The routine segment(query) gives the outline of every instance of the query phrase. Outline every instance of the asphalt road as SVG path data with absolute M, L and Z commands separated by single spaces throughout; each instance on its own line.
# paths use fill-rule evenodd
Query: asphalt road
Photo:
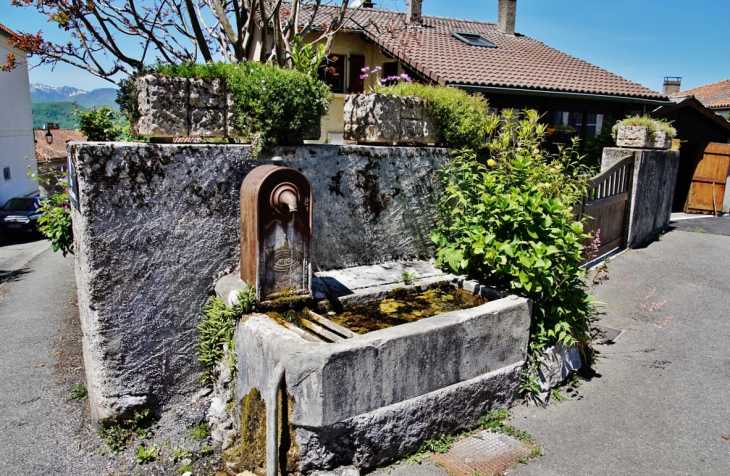
M 0 267 L 6 279 L 0 286 L 0 436 L 0 475 L 108 475 L 108 459 L 101 455 L 100 439 L 90 430 L 86 401 L 68 400 L 72 385 L 85 382 L 80 351 L 80 333 L 74 283 L 73 257 L 63 258 L 60 253 L 53 253 L 46 242 L 26 241 L 10 245 L 14 251 L 0 245 Z
M 546 455 L 509 473 L 516 475 L 730 475 L 730 307 L 730 238 L 723 236 L 674 230 L 644 249 L 626 252 L 609 263 L 611 279 L 596 290 L 596 297 L 604 303 L 600 324 L 626 330 L 613 345 L 596 346 L 601 355 L 595 368 L 598 376 L 580 385 L 578 397 L 566 402 L 550 404 L 547 408 L 519 407 L 514 410 L 513 425 L 530 433 L 544 448 Z M 730 234 L 730 220 L 715 220 L 717 234 Z

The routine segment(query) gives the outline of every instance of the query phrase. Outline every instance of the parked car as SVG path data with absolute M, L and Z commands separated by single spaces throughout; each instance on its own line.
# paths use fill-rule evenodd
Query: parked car
M 8 200 L 0 210 L 0 230 L 8 232 L 38 232 L 37 220 L 43 214 L 37 211 L 42 201 L 46 199 L 45 197 L 17 197 Z

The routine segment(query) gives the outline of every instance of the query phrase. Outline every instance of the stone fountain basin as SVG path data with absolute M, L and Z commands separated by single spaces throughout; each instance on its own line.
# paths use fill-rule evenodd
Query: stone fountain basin
M 515 296 L 505 296 L 476 282 L 440 272 L 427 263 L 390 264 L 317 274 L 328 290 L 343 304 L 362 302 L 404 284 L 393 282 L 392 275 L 399 276 L 401 268 L 414 269 L 420 285 L 445 282 L 491 299 L 486 304 L 356 336 L 336 343 L 315 342 L 261 314 L 253 314 L 241 320 L 235 333 L 237 360 L 236 390 L 239 401 L 255 388 L 263 392 L 272 387 L 276 367 L 280 364 L 284 369 L 286 390 L 294 404 L 289 423 L 295 430 L 302 471 L 354 464 L 361 468 L 373 467 L 416 450 L 424 439 L 470 426 L 488 410 L 508 406 L 517 398 L 519 378 L 526 356 L 531 318 L 531 301 Z M 316 278 L 313 287 L 315 295 L 324 291 Z M 334 291 L 334 281 L 342 285 Z

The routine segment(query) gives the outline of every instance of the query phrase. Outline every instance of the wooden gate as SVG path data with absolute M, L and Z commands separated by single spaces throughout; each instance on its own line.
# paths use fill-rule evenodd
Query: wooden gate
M 714 143 L 709 143 L 705 148 L 698 151 L 697 163 L 685 205 L 685 213 L 712 213 L 716 214 L 721 211 L 724 197 L 728 170 L 730 163 L 730 144 Z
M 588 192 L 583 203 L 574 208 L 574 213 L 579 220 L 585 216 L 588 234 L 598 233 L 600 238 L 600 246 L 594 258 L 602 256 L 616 249 L 626 245 L 628 218 L 630 211 L 630 199 L 632 190 L 633 178 L 634 159 L 633 155 L 621 160 L 607 170 L 590 180 Z

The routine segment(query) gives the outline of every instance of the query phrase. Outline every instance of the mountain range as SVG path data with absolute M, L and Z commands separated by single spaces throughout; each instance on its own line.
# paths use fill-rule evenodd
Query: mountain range
M 114 110 L 118 110 L 118 105 L 115 101 L 117 96 L 117 88 L 101 88 L 87 91 L 68 86 L 58 87 L 52 87 L 40 84 L 30 84 L 31 99 L 31 103 L 56 102 L 74 102 L 87 108 L 99 107 L 105 105 L 111 106 Z

